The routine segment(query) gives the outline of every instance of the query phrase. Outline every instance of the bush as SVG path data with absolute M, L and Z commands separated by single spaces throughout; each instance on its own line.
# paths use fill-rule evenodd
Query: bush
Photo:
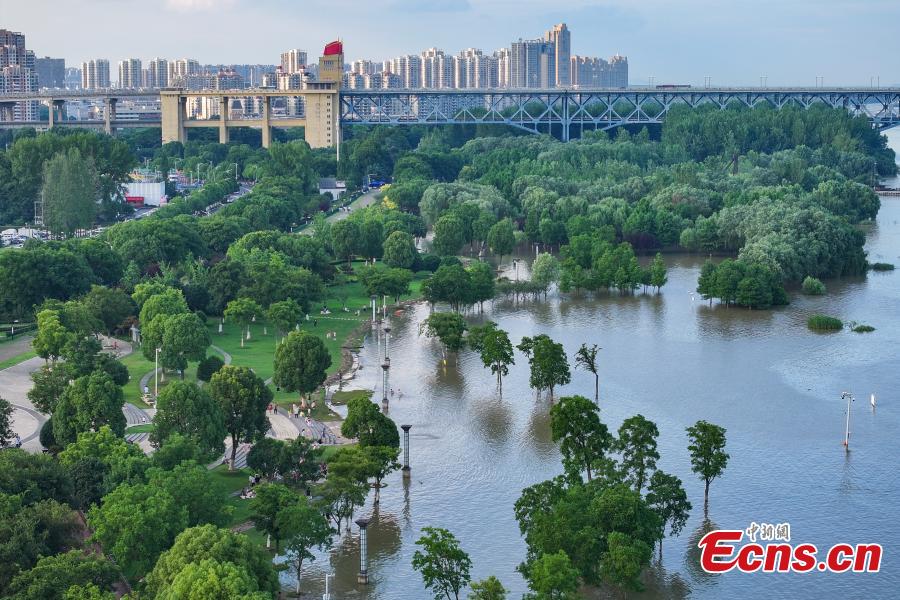
M 52 453 L 58 453 L 61 449 L 57 443 L 53 431 L 52 417 L 50 417 L 42 426 L 39 433 L 39 440 L 42 446 Z
M 843 327 L 843 322 L 839 319 L 824 315 L 817 314 L 810 317 L 809 318 L 807 323 L 809 328 L 814 330 L 827 331 L 841 330 Z
M 225 365 L 224 361 L 217 355 L 210 355 L 198 363 L 197 370 L 197 379 L 204 382 L 209 382 L 212 376 Z
M 802 283 L 802 293 L 809 295 L 823 295 L 826 291 L 825 285 L 818 278 L 807 276 Z
M 891 271 L 895 269 L 894 265 L 890 263 L 877 262 L 870 264 L 870 269 L 877 271 Z
M 866 333 L 870 332 L 875 331 L 875 328 L 869 325 L 862 324 L 852 327 L 852 331 L 858 333 Z
M 420 269 L 432 272 L 437 270 L 441 264 L 441 259 L 437 255 L 431 254 L 423 254 L 419 256 Z

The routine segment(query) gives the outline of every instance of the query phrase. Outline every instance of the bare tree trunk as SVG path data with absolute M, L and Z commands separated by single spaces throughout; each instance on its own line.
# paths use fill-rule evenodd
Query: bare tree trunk
M 236 454 L 236 450 L 237 444 L 236 436 L 232 435 L 232 439 L 231 458 L 228 471 L 233 471 L 235 467 Z
M 599 403 L 599 376 L 596 372 L 595 375 L 595 403 Z

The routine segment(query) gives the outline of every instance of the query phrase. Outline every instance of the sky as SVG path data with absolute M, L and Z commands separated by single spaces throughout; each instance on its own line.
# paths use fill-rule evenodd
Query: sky
M 537 38 L 554 23 L 565 22 L 571 32 L 573 54 L 608 57 L 616 53 L 628 56 L 631 84 L 664 83 L 703 84 L 707 75 L 713 85 L 758 85 L 764 75 L 767 85 L 815 85 L 820 75 L 825 85 L 868 85 L 878 76 L 882 85 L 900 84 L 900 0 L 565 0 L 360 0 L 0 0 L 0 27 L 25 32 L 27 46 L 41 56 L 65 57 L 69 66 L 90 58 L 109 58 L 115 80 L 115 63 L 124 58 L 195 58 L 204 64 L 276 64 L 282 51 L 293 47 L 307 50 L 312 61 L 329 40 L 343 39 L 346 62 L 361 58 L 380 60 L 437 46 L 450 54 L 471 46 L 491 52 L 519 38 Z

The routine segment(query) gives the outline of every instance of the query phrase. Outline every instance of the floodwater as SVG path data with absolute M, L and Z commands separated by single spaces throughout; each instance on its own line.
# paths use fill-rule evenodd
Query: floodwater
M 615 431 L 624 419 L 639 412 L 659 426 L 659 468 L 681 477 L 695 509 L 681 537 L 665 539 L 663 561 L 647 575 L 647 591 L 634 598 L 742 598 L 895 597 L 900 586 L 900 335 L 900 271 L 827 281 L 827 296 L 806 297 L 792 291 L 792 305 L 767 312 L 711 306 L 693 294 L 702 258 L 675 254 L 669 258 L 669 282 L 659 295 L 558 297 L 538 302 L 497 301 L 469 321 L 495 320 L 517 344 L 522 336 L 544 333 L 563 343 L 570 359 L 582 342 L 600 344 L 600 402 L 603 420 Z M 496 575 L 517 599 L 528 589 L 516 569 L 526 553 L 512 510 L 521 489 L 561 473 L 560 459 L 548 429 L 548 402 L 529 389 L 527 360 L 519 353 L 499 397 L 494 378 L 473 352 L 465 351 L 443 364 L 438 344 L 419 335 L 419 326 L 430 310 L 423 304 L 391 319 L 390 415 L 398 424 L 411 424 L 411 479 L 405 484 L 399 471 L 388 478 L 379 510 L 373 512 L 371 498 L 356 516 L 369 516 L 369 586 L 355 583 L 359 564 L 358 527 L 336 539 L 333 548 L 307 567 L 303 586 L 311 598 L 321 598 L 325 571 L 336 573 L 333 599 L 430 599 L 411 561 L 422 526 L 440 526 L 453 531 L 473 560 L 472 579 Z M 690 472 L 685 427 L 702 418 L 726 427 L 730 460 L 726 473 L 711 486 L 709 520 L 718 528 L 743 529 L 752 522 L 791 523 L 791 541 L 827 548 L 836 543 L 881 543 L 885 550 L 880 574 L 704 574 L 697 565 L 695 545 L 703 526 L 703 483 Z M 869 260 L 900 263 L 900 198 L 883 198 L 878 220 L 867 232 Z M 380 331 L 366 339 L 356 385 L 376 389 L 375 400 L 381 398 Z M 815 312 L 875 326 L 874 333 L 812 333 L 804 322 Z M 572 382 L 557 393 L 593 396 L 593 376 L 573 369 Z M 853 392 L 850 453 L 842 447 L 846 406 L 841 392 Z M 869 405 L 872 392 L 877 395 L 877 409 Z

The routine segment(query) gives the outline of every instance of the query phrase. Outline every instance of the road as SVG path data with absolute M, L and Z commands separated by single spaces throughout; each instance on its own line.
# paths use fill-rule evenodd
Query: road
M 381 190 L 379 189 L 374 189 L 361 196 L 352 202 L 349 207 L 350 211 L 344 211 L 340 210 L 330 215 L 326 219 L 327 222 L 332 223 L 346 219 L 352 212 L 358 209 L 367 207 L 375 203 L 377 196 Z M 299 233 L 306 235 L 312 235 L 313 231 L 311 227 L 305 226 Z

